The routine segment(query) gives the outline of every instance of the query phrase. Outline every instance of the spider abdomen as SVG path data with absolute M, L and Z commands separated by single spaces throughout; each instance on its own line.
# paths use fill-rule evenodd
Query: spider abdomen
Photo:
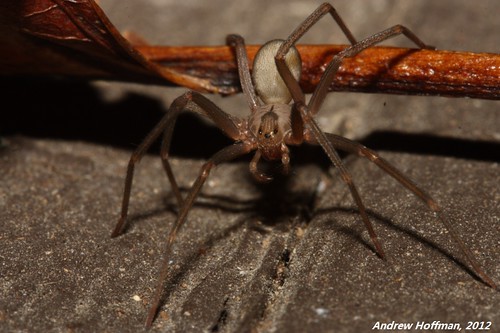
M 265 104 L 288 104 L 292 99 L 290 92 L 277 69 L 275 62 L 275 57 L 279 48 L 283 44 L 284 40 L 272 40 L 263 45 L 259 50 L 255 58 L 253 68 L 252 77 L 257 94 Z M 302 65 L 300 55 L 295 46 L 292 46 L 285 57 L 285 61 L 296 81 L 300 78 Z

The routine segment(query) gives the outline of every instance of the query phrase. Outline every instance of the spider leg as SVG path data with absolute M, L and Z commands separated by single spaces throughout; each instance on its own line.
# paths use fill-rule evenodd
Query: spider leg
M 357 41 L 340 16 L 332 5 L 328 3 L 323 3 L 298 26 L 291 34 L 281 46 L 278 51 L 275 58 L 276 64 L 281 76 L 286 83 L 289 90 L 292 95 L 295 102 L 301 102 L 305 103 L 305 97 L 297 81 L 294 79 L 292 74 L 285 62 L 285 56 L 293 45 L 314 25 L 325 15 L 329 13 L 343 32 L 351 44 L 356 45 Z
M 170 115 L 168 112 L 146 137 L 132 154 L 128 163 L 127 171 L 125 181 L 120 218 L 113 231 L 110 237 L 116 237 L 122 233 L 127 216 L 131 190 L 135 166 L 142 158 L 151 145 L 159 136 L 170 121 Z M 171 170 L 169 164 L 168 167 L 168 172 L 166 166 L 167 175 L 170 179 Z M 176 182 L 172 187 L 175 191 L 179 191 Z M 176 197 L 182 201 L 181 195 L 176 192 Z
M 235 34 L 231 34 L 226 37 L 226 43 L 230 46 L 234 48 L 236 54 L 237 66 L 239 74 L 240 83 L 244 94 L 250 109 L 253 113 L 256 107 L 260 106 L 251 77 L 249 67 L 248 58 L 243 37 Z
M 173 132 L 174 127 L 172 123 L 176 122 L 172 120 L 167 128 L 164 132 L 164 134 L 161 145 L 160 155 L 163 167 L 170 182 L 172 190 L 174 193 L 178 204 L 178 208 L 182 206 L 183 199 L 179 188 L 172 171 L 170 164 L 168 160 L 169 154 L 169 150 Z
M 416 44 L 419 48 L 426 49 L 433 49 L 433 47 L 427 45 L 414 34 L 414 33 L 404 26 L 400 25 L 396 25 L 384 30 L 359 41 L 351 46 L 344 49 L 333 57 L 322 76 L 308 104 L 309 111 L 313 116 L 319 111 L 328 91 L 328 89 L 332 82 L 344 58 L 353 57 L 365 49 L 391 38 L 402 34 Z
M 385 255 L 383 249 L 373 228 L 373 226 L 369 219 L 364 205 L 349 172 L 342 162 L 337 152 L 325 133 L 321 131 L 319 127 L 311 116 L 305 105 L 299 103 L 296 105 L 306 125 L 308 125 L 311 132 L 314 138 L 306 137 L 306 141 L 313 144 L 319 144 L 323 149 L 329 158 L 330 160 L 339 171 L 344 182 L 348 187 L 355 202 L 358 208 L 364 224 L 368 231 L 371 239 L 375 246 L 377 254 L 382 258 L 385 259 Z
M 258 182 L 266 183 L 272 181 L 273 179 L 272 177 L 265 174 L 259 171 L 257 166 L 259 161 L 260 161 L 261 155 L 261 151 L 257 150 L 255 154 L 250 163 L 250 172 Z
M 122 233 L 128 213 L 129 202 L 135 166 L 142 158 L 153 142 L 164 132 L 163 140 L 161 150 L 162 163 L 180 207 L 183 200 L 168 161 L 168 152 L 170 145 L 173 131 L 178 115 L 185 109 L 201 113 L 209 117 L 226 135 L 237 141 L 241 136 L 237 123 L 239 120 L 234 119 L 201 94 L 192 91 L 188 91 L 179 97 L 175 99 L 167 113 L 146 137 L 131 156 L 127 169 L 127 174 L 125 180 L 124 191 L 120 218 L 113 231 L 111 237 L 115 237 Z M 193 105 L 197 106 L 196 110 Z
M 212 168 L 221 163 L 229 161 L 248 153 L 256 148 L 242 143 L 236 143 L 221 150 L 214 155 L 203 165 L 197 178 L 183 203 L 176 221 L 168 236 L 166 244 L 163 253 L 162 264 L 156 288 L 152 297 L 151 304 L 146 321 L 145 326 L 150 327 L 156 315 L 161 299 L 164 282 L 168 273 L 169 263 L 169 259 L 171 255 L 172 245 L 176 237 L 178 231 L 185 221 L 188 213 L 207 178 Z
M 365 158 L 372 162 L 421 199 L 437 216 L 440 221 L 448 231 L 450 235 L 471 265 L 476 273 L 484 283 L 497 290 L 497 286 L 481 267 L 473 254 L 464 243 L 442 212 L 440 207 L 434 199 L 411 180 L 387 161 L 380 156 L 375 152 L 366 147 L 361 144 L 335 134 L 325 133 L 327 138 L 335 148 L 351 153 L 353 153 Z

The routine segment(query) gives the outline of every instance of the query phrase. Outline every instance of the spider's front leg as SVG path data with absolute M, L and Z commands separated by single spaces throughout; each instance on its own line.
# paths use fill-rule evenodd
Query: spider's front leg
M 298 102 L 296 106 L 299 111 L 307 127 L 305 138 L 305 141 L 314 144 L 319 144 L 327 155 L 332 163 L 339 171 L 342 179 L 348 187 L 355 202 L 358 208 L 364 224 L 369 233 L 371 239 L 375 247 L 377 254 L 383 259 L 385 259 L 385 254 L 372 225 L 367 213 L 364 205 L 350 173 L 344 165 L 336 150 L 324 132 L 323 133 L 317 124 L 311 116 L 308 107 Z
M 301 102 L 305 104 L 305 97 L 298 83 L 294 78 L 290 70 L 285 61 L 285 56 L 289 51 L 303 35 L 323 17 L 328 13 L 329 13 L 352 45 L 356 45 L 357 41 L 340 16 L 332 5 L 328 3 L 323 3 L 300 24 L 290 35 L 284 42 L 279 49 L 275 57 L 276 65 L 281 76 L 285 82 L 295 102 Z
M 175 124 L 180 113 L 184 110 L 189 110 L 192 103 L 198 106 L 198 110 L 208 117 L 228 136 L 236 141 L 242 136 L 236 121 L 230 116 L 201 94 L 192 91 L 188 91 L 176 99 L 175 99 L 167 113 L 146 137 L 131 156 L 128 164 L 124 187 L 121 212 L 120 218 L 113 231 L 111 237 L 116 237 L 122 233 L 126 222 L 135 166 L 142 158 L 154 141 L 164 132 L 161 150 L 162 163 L 179 205 L 182 208 L 183 199 L 172 172 L 168 159 L 168 153 Z
M 176 237 L 178 231 L 185 221 L 188 213 L 212 169 L 219 164 L 229 161 L 246 154 L 255 149 L 253 146 L 243 143 L 236 143 L 221 150 L 214 155 L 204 164 L 197 178 L 191 188 L 184 202 L 183 203 L 176 221 L 168 236 L 163 252 L 162 265 L 158 276 L 157 285 L 151 301 L 145 326 L 150 327 L 157 313 L 161 300 L 164 282 L 168 274 L 169 262 L 173 243 Z
M 307 104 L 310 113 L 313 116 L 319 111 L 326 96 L 329 88 L 344 58 L 353 57 L 365 49 L 391 38 L 402 34 L 422 49 L 435 49 L 426 44 L 421 40 L 409 29 L 401 25 L 396 25 L 359 41 L 356 40 L 339 15 L 333 7 L 327 3 L 323 3 L 307 18 L 294 30 L 281 46 L 276 55 L 275 60 L 278 71 L 285 82 L 293 98 L 294 102 L 306 104 L 304 94 L 301 89 L 299 83 L 294 79 L 290 69 L 285 62 L 285 56 L 289 51 L 307 31 L 321 19 L 326 13 L 330 13 L 332 17 L 340 27 L 352 45 L 335 55 L 328 65 L 319 82 L 311 98 Z
M 374 46 L 388 39 L 401 35 L 403 35 L 416 44 L 420 49 L 434 49 L 434 47 L 427 45 L 420 39 L 408 28 L 402 25 L 396 25 L 365 38 L 336 54 L 328 65 L 319 82 L 308 103 L 308 109 L 312 116 L 316 115 L 320 110 L 326 96 L 329 88 L 344 59 L 356 56 L 356 55 L 366 49 Z

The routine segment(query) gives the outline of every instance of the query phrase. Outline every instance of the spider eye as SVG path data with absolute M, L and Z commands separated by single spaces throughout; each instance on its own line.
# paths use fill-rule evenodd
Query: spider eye
M 273 134 L 277 134 L 278 133 L 278 129 L 276 127 L 273 132 Z
M 262 135 L 262 129 L 259 129 L 258 134 L 261 135 Z

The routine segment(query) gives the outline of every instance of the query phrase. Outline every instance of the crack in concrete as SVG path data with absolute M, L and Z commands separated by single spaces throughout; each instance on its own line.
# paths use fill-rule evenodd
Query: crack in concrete
M 256 332 L 273 330 L 272 326 L 275 322 L 273 312 L 276 312 L 275 305 L 281 295 L 287 289 L 284 287 L 287 278 L 290 274 L 290 264 L 293 259 L 293 254 L 295 249 L 300 243 L 305 230 L 308 226 L 309 222 L 313 219 L 318 201 L 318 196 L 325 188 L 323 180 L 321 176 L 306 202 L 298 209 L 298 215 L 293 219 L 292 225 L 284 243 L 283 250 L 279 256 L 275 271 L 271 288 L 268 293 L 268 298 L 258 323 L 255 330 Z
M 228 318 L 229 312 L 227 308 L 227 305 L 229 298 L 227 297 L 224 302 L 218 318 L 216 322 L 209 331 L 214 333 L 219 331 L 225 326 L 227 318 Z

